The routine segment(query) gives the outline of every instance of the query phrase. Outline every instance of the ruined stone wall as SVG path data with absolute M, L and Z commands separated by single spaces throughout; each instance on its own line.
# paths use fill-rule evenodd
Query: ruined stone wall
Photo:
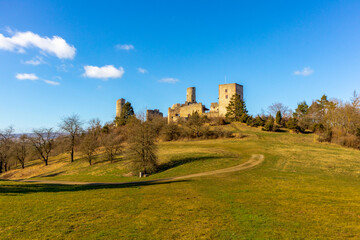
M 180 119 L 186 119 L 190 116 L 195 112 L 198 112 L 200 115 L 205 113 L 206 108 L 205 107 L 202 103 L 195 103 L 191 104 L 184 104 L 180 105 L 178 104 L 174 104 L 173 107 L 169 108 L 168 111 L 168 122 L 176 122 Z
M 219 112 L 219 104 L 217 102 L 213 102 L 212 104 L 211 102 L 210 111 L 211 112 Z
M 160 109 L 155 109 L 153 110 L 147 110 L 146 113 L 146 120 L 149 121 L 150 121 L 157 117 L 163 117 L 163 113 L 158 110 Z
M 195 112 L 198 112 L 200 114 L 204 113 L 204 108 L 202 104 L 203 103 L 193 103 L 195 104 L 186 105 L 181 107 L 180 110 L 180 117 L 184 117 L 186 118 L 190 116 Z
M 226 113 L 226 108 L 228 105 L 232 96 L 235 94 L 239 94 L 241 97 L 242 100 L 243 98 L 243 86 L 235 83 L 230 83 L 232 84 L 225 84 L 219 85 L 219 115 L 220 117 L 224 117 Z

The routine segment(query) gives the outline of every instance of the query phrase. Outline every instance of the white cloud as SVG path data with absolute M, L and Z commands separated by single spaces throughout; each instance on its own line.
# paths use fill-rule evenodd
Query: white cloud
M 60 83 L 55 81 L 45 80 L 43 81 L 48 84 L 57 86 L 61 84 Z
M 31 73 L 30 74 L 28 73 L 21 73 L 23 74 L 18 73 L 15 77 L 19 80 L 38 80 L 38 78 L 35 74 Z
M 169 83 L 174 84 L 180 80 L 176 78 L 163 78 L 159 80 L 158 81 L 158 82 L 165 83 Z
M 26 48 L 38 48 L 42 51 L 56 56 L 61 59 L 73 59 L 75 55 L 76 50 L 74 46 L 70 45 L 62 38 L 58 36 L 53 36 L 52 38 L 39 36 L 39 35 L 29 31 L 25 32 L 18 32 L 14 33 L 11 37 L 6 37 L 0 33 L 0 49 L 10 51 L 15 51 L 20 53 L 24 53 Z
M 134 48 L 135 47 L 131 44 L 117 44 L 115 47 L 120 50 L 133 50 Z
M 92 66 L 84 66 L 85 73 L 83 75 L 84 77 L 95 78 L 105 79 L 112 78 L 121 78 L 123 75 L 125 71 L 124 71 L 123 67 L 116 68 L 112 65 L 107 65 L 102 67 Z
M 139 67 L 138 70 L 138 72 L 144 74 L 148 72 L 146 69 Z
M 308 76 L 310 75 L 315 71 L 309 67 L 305 67 L 304 69 L 300 71 L 300 70 L 295 71 L 294 73 L 295 75 Z
M 24 62 L 25 64 L 36 65 L 34 66 L 47 63 L 43 60 L 43 58 L 39 56 L 36 56 L 36 57 L 30 60 Z

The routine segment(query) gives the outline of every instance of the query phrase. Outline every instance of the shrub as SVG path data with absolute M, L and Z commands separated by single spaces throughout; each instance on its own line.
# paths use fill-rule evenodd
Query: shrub
M 286 127 L 290 130 L 295 131 L 293 132 L 299 133 L 301 130 L 297 123 L 297 120 L 294 118 L 289 118 L 289 119 L 286 123 Z
M 229 138 L 233 137 L 233 133 L 230 131 L 228 131 L 220 127 L 216 128 L 213 130 L 214 134 L 215 137 L 218 138 Z
M 221 117 L 213 117 L 215 118 L 210 118 L 208 122 L 209 122 L 210 126 L 216 126 L 225 125 L 229 123 L 227 122 L 226 122 L 225 118 Z
M 242 114 L 239 120 L 240 122 L 245 123 L 246 123 L 249 118 L 249 115 L 247 113 L 243 113 L 245 114 Z
M 166 125 L 162 128 L 161 135 L 163 141 L 169 141 L 178 140 L 180 137 L 182 133 L 182 129 L 176 124 L 174 123 L 170 123 Z
M 272 117 L 270 117 L 267 121 L 263 128 L 261 129 L 264 131 L 273 131 L 274 127 L 274 121 Z
M 250 126 L 256 127 L 263 126 L 265 125 L 265 121 L 259 116 L 258 116 L 252 121 L 252 125 Z

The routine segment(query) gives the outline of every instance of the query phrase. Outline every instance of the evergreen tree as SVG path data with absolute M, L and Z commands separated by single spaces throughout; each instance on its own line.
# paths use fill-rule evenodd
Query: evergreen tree
M 286 123 L 286 127 L 291 130 L 292 130 L 297 133 L 299 133 L 301 129 L 300 128 L 298 125 L 298 121 L 294 118 L 290 118 Z
M 303 117 L 304 116 L 308 113 L 309 107 L 305 101 L 299 103 L 298 104 L 297 108 L 293 114 L 294 117 L 298 119 Z
M 267 121 L 263 128 L 261 129 L 264 131 L 273 131 L 274 127 L 274 120 L 271 116 Z
M 234 94 L 230 100 L 229 104 L 226 109 L 227 109 L 227 113 L 226 113 L 225 117 L 231 121 L 240 121 L 240 119 L 246 121 L 247 119 L 242 115 L 245 114 L 247 115 L 247 111 L 245 103 L 241 98 L 242 97 L 238 94 Z
M 120 115 L 120 117 L 116 117 L 115 119 L 115 123 L 117 126 L 121 126 L 126 125 L 126 124 L 130 118 L 134 115 L 134 112 L 133 107 L 132 107 L 130 102 L 126 102 L 123 106 Z
M 276 124 L 279 124 L 280 126 L 282 118 L 281 111 L 279 111 L 281 110 L 277 111 L 275 120 Z

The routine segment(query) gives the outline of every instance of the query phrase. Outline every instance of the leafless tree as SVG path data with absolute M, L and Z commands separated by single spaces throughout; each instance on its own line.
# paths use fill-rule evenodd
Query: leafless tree
M 115 157 L 121 153 L 121 145 L 124 140 L 124 135 L 121 131 L 119 127 L 117 128 L 108 128 L 99 135 L 100 142 L 103 147 L 104 147 L 107 160 L 108 160 L 112 163 Z
M 137 171 L 141 171 L 145 174 L 155 172 L 157 167 L 157 163 L 156 148 L 157 150 L 156 141 L 156 133 L 149 122 L 144 122 L 138 121 L 128 125 L 128 143 L 129 147 L 127 152 L 128 156 L 131 161 L 133 169 Z
M 53 150 L 54 146 L 54 142 L 56 137 L 56 133 L 54 133 L 52 128 L 41 128 L 39 129 L 34 129 L 33 132 L 33 136 L 29 137 L 29 140 L 34 148 L 41 159 L 45 164 L 45 166 L 47 166 L 50 153 Z
M 19 162 L 20 163 L 22 168 L 24 169 L 25 167 L 25 162 L 29 155 L 29 140 L 27 135 L 25 134 L 24 134 L 20 136 L 20 137 L 14 144 L 14 151 L 16 158 Z
M 92 161 L 94 158 L 94 154 L 99 145 L 99 136 L 101 128 L 100 120 L 96 119 L 93 119 L 89 121 L 89 126 L 85 134 L 83 134 L 83 137 L 80 144 L 80 151 L 87 156 L 86 157 L 86 158 L 90 165 L 92 165 Z
M 288 106 L 286 106 L 279 102 L 275 102 L 277 103 L 274 103 L 268 107 L 268 113 L 274 117 L 275 117 L 277 112 L 280 111 L 282 116 L 285 117 L 290 117 L 291 115 L 291 111 Z
M 60 129 L 68 135 L 64 136 L 67 141 L 68 146 L 66 147 L 68 148 L 70 152 L 71 162 L 75 161 L 74 160 L 74 152 L 75 146 L 80 135 L 83 130 L 82 129 L 82 124 L 83 124 L 78 115 L 74 114 L 74 115 L 67 117 L 63 119 L 61 124 L 60 125 Z
M 2 173 L 4 171 L 8 171 L 10 166 L 9 165 L 9 159 L 11 151 L 11 147 L 13 138 L 13 134 L 14 130 L 12 126 L 9 127 L 3 130 L 0 130 L 0 173 Z

